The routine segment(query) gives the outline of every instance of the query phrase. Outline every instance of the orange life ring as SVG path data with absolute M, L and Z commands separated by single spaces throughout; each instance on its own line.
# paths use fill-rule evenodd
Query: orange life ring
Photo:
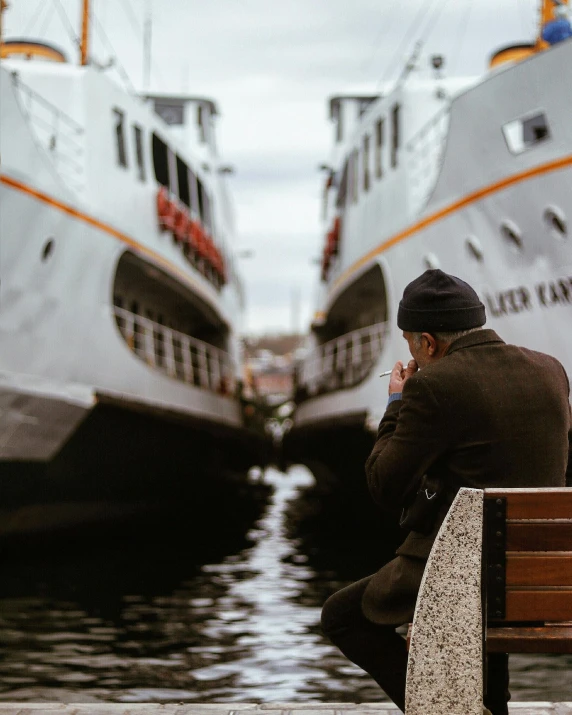
M 188 228 L 187 228 L 189 220 L 188 214 L 185 208 L 177 207 L 176 206 L 173 227 L 174 235 L 178 242 L 182 242 L 186 239 Z
M 200 226 L 196 220 L 190 217 L 189 218 L 187 229 L 187 233 L 186 242 L 192 249 L 197 254 L 199 250 L 200 238 Z
M 228 279 L 225 260 L 223 253 L 219 249 L 218 253 L 219 263 L 219 274 L 221 278 L 222 283 L 225 284 L 227 283 Z
M 223 260 L 221 251 L 217 248 L 215 248 L 216 253 L 215 268 L 218 274 L 222 277 L 223 275 Z
M 189 226 L 188 237 L 188 241 L 191 246 L 195 252 L 198 252 L 199 246 L 199 226 L 197 222 L 191 219 Z
M 201 226 L 201 245 L 200 249 L 201 255 L 205 261 L 210 262 L 210 243 L 211 239 Z
M 209 261 L 210 255 L 209 250 L 208 239 L 207 235 L 202 228 L 201 232 L 200 253 L 202 258 L 206 261 Z
M 160 228 L 164 230 L 173 230 L 174 224 L 176 206 L 169 196 L 168 190 L 163 186 L 161 186 L 157 194 L 157 210 Z
M 196 251 L 203 260 L 206 256 L 205 253 L 206 249 L 205 242 L 205 236 L 202 227 L 198 222 L 194 222 L 193 231 L 193 244 Z
M 329 254 L 337 255 L 338 251 L 338 244 L 336 235 L 333 229 L 327 235 L 327 245 Z
M 157 196 L 157 213 L 160 218 L 164 217 L 168 215 L 170 210 L 170 201 L 168 192 L 165 186 L 161 186 L 158 191 Z
M 210 236 L 208 239 L 208 257 L 214 269 L 216 269 L 218 256 L 218 252 L 213 240 Z
M 340 231 L 341 221 L 340 216 L 336 216 L 336 217 L 334 221 L 334 226 L 333 230 L 335 234 L 337 239 L 339 240 L 340 235 Z

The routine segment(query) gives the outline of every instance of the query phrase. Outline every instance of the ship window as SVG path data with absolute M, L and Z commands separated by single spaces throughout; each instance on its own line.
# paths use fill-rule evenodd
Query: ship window
M 43 248 L 42 255 L 42 261 L 46 261 L 52 254 L 54 249 L 54 242 L 53 238 L 49 238 L 45 244 Z
M 179 196 L 178 188 L 178 184 L 177 165 L 176 158 L 174 152 L 167 146 L 168 162 L 168 172 L 170 187 L 171 192 L 178 196 Z
M 176 126 L 184 125 L 184 103 L 176 99 L 162 101 L 155 100 L 154 108 L 156 113 L 169 125 Z
M 133 331 L 133 349 L 137 351 L 141 350 L 143 346 L 143 332 L 141 322 L 134 316 Z M 137 301 L 133 301 L 131 305 L 131 311 L 135 316 L 139 316 L 139 305 Z
M 200 179 L 197 178 L 197 192 L 199 215 L 201 222 L 205 223 L 204 208 L 204 197 L 205 195 L 203 185 Z
M 336 200 L 336 204 L 337 208 L 341 209 L 345 206 L 348 188 L 348 160 L 346 159 L 343 167 Z
M 212 210 L 210 198 L 207 193 L 203 185 L 201 184 L 202 195 L 203 218 L 203 223 L 207 231 L 212 235 L 213 231 Z
M 353 153 L 350 153 L 347 159 L 348 171 L 348 192 L 349 199 L 352 203 L 353 201 L 354 190 L 353 186 L 354 182 L 353 157 Z
M 199 204 L 199 217 L 204 223 L 204 205 L 203 201 L 204 197 L 203 192 L 203 182 L 197 177 L 197 197 Z
M 176 164 L 178 181 L 179 195 L 180 200 L 188 207 L 191 207 L 190 197 L 188 175 L 188 170 L 187 166 L 179 156 L 176 156 Z
M 519 154 L 550 138 L 550 134 L 548 122 L 544 112 L 538 112 L 533 115 L 525 116 L 505 124 L 502 129 L 509 150 L 514 154 Z
M 127 159 L 124 132 L 124 113 L 118 109 L 114 108 L 113 110 L 115 118 L 116 150 L 117 150 L 117 162 L 119 166 L 127 167 Z
M 365 192 L 369 191 L 370 185 L 370 159 L 369 155 L 370 139 L 369 135 L 365 135 L 363 141 L 363 188 Z
M 156 179 L 158 183 L 164 186 L 168 189 L 170 188 L 169 181 L 169 167 L 168 152 L 166 144 L 153 132 L 152 139 L 152 146 L 154 170 Z
M 199 104 L 197 107 L 197 122 L 199 133 L 199 141 L 202 143 L 206 143 L 207 139 L 206 126 L 206 113 L 203 108 L 203 106 Z
M 376 178 L 381 178 L 383 174 L 382 157 L 383 138 L 384 130 L 384 123 L 383 119 L 379 119 L 376 124 L 376 129 L 375 160 L 375 172 Z
M 392 113 L 392 133 L 391 156 L 391 164 L 392 168 L 397 167 L 398 161 L 398 151 L 400 144 L 400 105 L 396 104 L 393 108 Z
M 440 267 L 440 261 L 434 253 L 429 253 L 424 256 L 423 262 L 426 269 L 435 269 Z
M 138 170 L 138 176 L 140 181 L 145 181 L 146 177 L 143 148 L 142 135 L 142 131 L 141 127 L 137 125 L 133 125 L 135 143 L 136 155 Z
M 358 199 L 358 186 L 359 180 L 358 167 L 358 163 L 359 155 L 357 150 L 353 150 L 350 155 L 350 193 L 352 202 L 356 203 Z
M 480 262 L 484 261 L 484 257 L 483 250 L 481 244 L 476 237 L 470 236 L 466 241 L 466 246 L 469 253 L 473 258 Z
M 562 210 L 554 206 L 549 206 L 544 213 L 544 219 L 552 235 L 556 238 L 563 239 L 567 237 L 568 231 L 567 223 L 565 215 Z
M 338 104 L 337 110 L 336 123 L 336 142 L 339 143 L 343 140 L 343 123 L 342 119 L 343 113 L 341 104 Z
M 197 185 L 197 178 L 194 172 L 189 168 L 188 176 L 190 197 L 191 203 L 191 208 L 195 215 L 200 215 L 199 203 Z
M 518 226 L 511 221 L 505 221 L 501 227 L 501 233 L 503 237 L 512 248 L 518 251 L 522 251 L 523 247 L 522 234 Z

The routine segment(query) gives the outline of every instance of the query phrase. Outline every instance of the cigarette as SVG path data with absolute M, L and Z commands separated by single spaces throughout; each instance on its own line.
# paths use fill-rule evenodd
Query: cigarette
M 393 370 L 389 370 L 382 372 L 379 376 L 379 377 L 383 377 L 391 374 Z

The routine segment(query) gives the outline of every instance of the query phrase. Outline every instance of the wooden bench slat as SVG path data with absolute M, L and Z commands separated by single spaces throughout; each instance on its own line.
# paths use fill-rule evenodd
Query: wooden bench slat
M 488 652 L 515 653 L 572 653 L 572 626 L 546 626 L 542 627 L 492 627 L 487 630 L 486 647 Z
M 488 627 L 486 631 L 486 652 L 513 653 L 572 653 L 572 625 L 547 625 L 549 626 L 525 627 L 512 627 L 496 626 Z M 409 652 L 413 624 L 409 624 L 406 639 L 406 647 Z
M 572 653 L 572 488 L 531 489 L 486 489 L 484 495 L 489 507 L 485 509 L 485 547 L 489 553 L 485 556 L 488 622 L 484 626 L 487 651 L 501 653 Z M 497 610 L 501 610 L 505 601 L 504 618 L 496 621 L 491 615 Z M 504 503 L 495 507 L 489 501 L 503 497 Z M 411 634 L 411 627 L 407 636 L 408 647 Z
M 512 490 L 490 489 L 485 489 L 485 499 L 491 499 L 501 497 L 507 497 L 507 519 L 545 518 L 548 514 L 551 518 L 572 518 L 572 488 L 530 489 L 516 489 Z
M 552 522 L 548 521 L 539 523 L 507 523 L 506 530 L 506 551 L 572 551 L 572 520 L 564 523 L 556 521 Z
M 538 589 L 506 590 L 506 604 L 505 621 L 561 621 L 572 620 L 572 588 L 566 589 L 550 590 Z
M 528 553 L 526 555 L 517 553 L 506 553 L 506 587 L 521 586 L 572 586 L 572 552 L 562 552 L 558 555 L 548 555 L 543 552 L 532 555 Z

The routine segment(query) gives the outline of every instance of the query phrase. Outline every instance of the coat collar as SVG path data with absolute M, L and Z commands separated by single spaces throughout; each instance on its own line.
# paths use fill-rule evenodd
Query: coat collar
M 493 329 L 483 329 L 468 334 L 461 337 L 456 340 L 450 345 L 445 354 L 448 355 L 458 350 L 483 344 L 492 343 L 499 343 L 504 344 L 504 342 Z

